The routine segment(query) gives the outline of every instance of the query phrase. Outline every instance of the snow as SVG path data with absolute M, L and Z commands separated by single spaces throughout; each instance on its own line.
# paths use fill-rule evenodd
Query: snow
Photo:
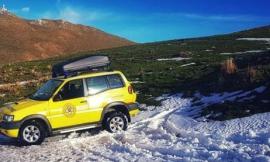
M 43 24 L 43 20 L 42 19 L 38 19 L 40 20 L 37 20 L 39 25 L 42 25 Z
M 131 81 L 132 84 L 141 84 L 145 83 L 145 82 L 137 80 L 138 81 Z
M 207 49 L 203 51 L 207 52 L 212 52 L 214 50 L 210 49 Z
M 172 58 L 162 58 L 156 60 L 158 61 L 180 61 L 190 59 L 190 58 L 176 57 Z
M 30 21 L 31 24 L 40 25 L 41 26 L 47 24 L 47 21 L 44 19 L 37 19 L 39 20 L 34 20 Z
M 254 53 L 258 53 L 265 52 L 265 50 L 250 50 L 250 51 L 236 52 L 232 53 L 228 52 L 220 53 L 222 55 L 231 55 L 244 54 Z
M 257 88 L 254 90 L 258 93 L 261 93 L 265 91 L 266 89 L 266 87 L 264 86 L 262 86 Z
M 264 41 L 268 43 L 266 44 L 270 44 L 270 38 L 239 38 L 236 40 L 240 40 L 253 41 Z
M 193 161 L 197 162 L 206 161 L 270 161 L 270 113 L 266 113 L 258 114 L 248 117 L 224 121 L 215 121 L 203 122 L 192 117 L 207 105 L 228 100 L 236 100 L 246 97 L 252 93 L 262 93 L 266 88 L 262 86 L 249 91 L 242 91 L 218 93 L 214 93 L 208 96 L 204 96 L 200 93 L 196 93 L 196 101 L 192 98 L 184 98 L 182 94 L 175 94 L 173 95 L 165 94 L 155 99 L 161 102 L 161 106 L 144 106 L 146 110 L 141 112 L 138 116 L 134 118 L 127 131 L 116 134 L 111 134 L 105 131 L 95 130 L 79 133 L 72 133 L 68 135 L 62 135 L 48 138 L 41 146 L 18 147 L 11 145 L 15 142 L 0 135 L 0 151 L 1 161 L 143 161 Z M 202 103 L 199 107 L 196 103 Z
M 190 65 L 194 65 L 197 64 L 193 62 L 191 63 L 181 65 L 181 67 L 190 66 Z

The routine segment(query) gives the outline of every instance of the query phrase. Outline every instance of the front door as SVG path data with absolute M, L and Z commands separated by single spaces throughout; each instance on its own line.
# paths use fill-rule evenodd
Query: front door
M 51 125 L 53 129 L 67 127 L 75 126 L 81 124 L 88 123 L 89 121 L 89 116 L 88 118 L 84 117 L 84 112 L 88 110 L 89 108 L 87 101 L 87 99 L 85 96 L 83 80 L 81 79 L 77 79 L 79 80 L 73 80 L 66 83 L 65 84 L 54 97 L 53 101 L 51 101 L 49 105 L 50 109 L 50 114 L 49 118 Z

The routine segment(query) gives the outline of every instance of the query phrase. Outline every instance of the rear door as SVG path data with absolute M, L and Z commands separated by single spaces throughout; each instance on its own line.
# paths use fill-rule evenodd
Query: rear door
M 89 112 L 89 116 L 91 116 L 91 122 L 95 122 L 100 121 L 102 112 L 103 109 L 109 101 L 110 100 L 108 94 L 106 93 L 109 89 L 109 86 L 107 81 L 106 76 L 95 76 L 97 77 L 86 78 L 85 81 L 87 89 L 87 96 L 88 94 L 87 100 L 90 111 Z
M 99 76 L 88 78 L 85 79 L 87 90 L 88 95 L 87 100 L 91 112 L 91 116 L 93 121 L 98 121 L 101 119 L 101 115 L 104 107 L 110 103 L 117 101 L 123 101 L 124 99 L 124 83 L 120 75 L 116 74 L 112 74 L 114 75 L 109 75 Z
M 122 102 L 126 101 L 126 100 L 125 96 L 126 98 L 127 91 L 126 86 L 122 77 L 118 74 L 111 74 L 113 75 L 108 75 L 107 78 L 110 89 L 110 92 L 111 102 L 115 102 L 118 101 Z

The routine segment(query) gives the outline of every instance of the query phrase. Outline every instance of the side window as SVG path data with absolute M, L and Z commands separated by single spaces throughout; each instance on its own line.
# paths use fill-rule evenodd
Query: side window
M 107 82 L 106 77 L 104 76 L 99 76 L 97 77 L 87 78 L 86 81 L 88 89 L 88 93 L 91 95 L 98 93 L 105 90 L 109 88 Z
M 67 82 L 62 88 L 59 92 L 61 96 L 61 100 L 66 100 L 70 99 L 79 98 L 84 96 L 84 91 L 83 82 L 80 78 L 80 80 L 75 80 Z
M 107 76 L 110 87 L 111 88 L 119 88 L 124 86 L 121 76 L 117 74 L 113 74 L 115 75 L 109 75 Z

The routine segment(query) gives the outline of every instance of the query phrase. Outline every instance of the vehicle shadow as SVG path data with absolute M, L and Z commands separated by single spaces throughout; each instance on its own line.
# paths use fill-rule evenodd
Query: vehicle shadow
M 4 145 L 13 146 L 18 146 L 18 143 L 16 139 L 9 138 L 1 134 L 0 135 L 0 146 L 6 146 Z
M 100 133 L 103 129 L 101 128 L 91 128 L 93 129 L 84 130 L 76 131 L 76 136 L 74 137 L 75 138 L 80 137 L 85 137 L 95 135 Z M 72 134 L 75 132 L 72 132 L 63 134 L 61 135 L 63 136 L 62 139 L 70 138 L 73 138 L 73 137 L 72 136 Z M 59 136 L 61 136 L 60 134 Z
M 75 132 L 72 132 L 59 135 L 55 135 L 47 138 L 44 142 L 55 142 L 70 138 L 71 139 L 82 137 L 85 137 L 95 135 L 100 133 L 103 129 L 101 128 L 94 128 L 92 129 L 86 130 L 76 131 L 76 136 L 71 135 Z M 1 134 L 0 135 L 0 146 L 15 146 L 20 147 L 20 146 L 17 139 L 10 138 L 5 136 Z

